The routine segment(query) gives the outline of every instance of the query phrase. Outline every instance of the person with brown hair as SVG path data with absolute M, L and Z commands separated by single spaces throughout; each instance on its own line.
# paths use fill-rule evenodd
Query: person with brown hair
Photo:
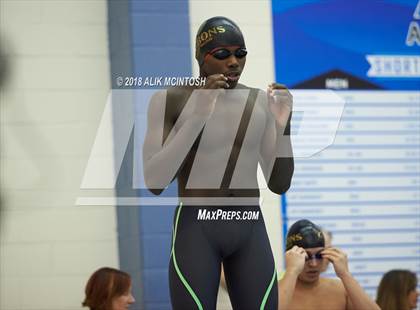
M 419 295 L 419 291 L 416 289 L 417 285 L 417 279 L 416 274 L 408 270 L 391 270 L 383 275 L 378 288 L 377 295 L 377 303 L 382 310 L 409 310 L 417 308 L 417 299 Z
M 94 272 L 88 280 L 85 290 L 86 297 L 82 304 L 85 307 L 89 307 L 90 310 L 123 310 L 128 309 L 129 305 L 133 304 L 135 300 L 131 292 L 131 279 L 130 275 L 120 270 L 108 267 L 103 267 Z

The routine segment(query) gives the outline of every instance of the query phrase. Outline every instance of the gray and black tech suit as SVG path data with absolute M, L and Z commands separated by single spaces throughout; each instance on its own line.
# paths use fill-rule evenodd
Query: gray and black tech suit
M 175 211 L 169 273 L 170 294 L 173 308 L 177 310 L 198 309 L 216 309 L 216 305 L 222 262 L 223 264 L 228 291 L 233 308 L 241 310 L 252 309 L 266 309 L 277 310 L 278 304 L 278 293 L 276 271 L 274 260 L 261 210 L 258 204 L 259 189 L 229 189 L 229 185 L 238 155 L 233 150 L 240 150 L 241 138 L 237 136 L 225 173 L 220 189 L 186 189 L 187 182 L 201 136 L 200 134 L 194 144 L 177 174 L 179 193 L 179 197 L 255 197 L 256 205 L 240 206 L 203 206 L 179 205 Z M 280 194 L 286 192 L 290 185 L 294 167 L 293 158 L 277 158 L 268 185 L 273 192 Z M 227 220 L 220 218 L 216 220 L 200 220 L 199 215 L 204 209 L 210 214 L 218 209 L 226 212 L 231 211 L 252 214 L 259 216 L 249 220 Z M 165 116 L 164 142 L 183 106 L 173 113 L 174 104 L 167 104 Z M 246 114 L 252 111 L 256 97 L 251 90 L 240 124 L 238 135 L 241 131 L 241 126 L 246 129 L 249 118 Z M 175 100 L 169 91 L 167 99 L 167 103 Z M 290 119 L 285 133 L 290 136 Z

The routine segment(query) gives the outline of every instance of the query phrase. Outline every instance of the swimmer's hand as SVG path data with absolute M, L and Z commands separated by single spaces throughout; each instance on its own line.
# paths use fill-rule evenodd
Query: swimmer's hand
M 213 75 L 208 76 L 207 75 L 205 85 L 201 88 L 203 89 L 225 89 L 229 88 L 228 79 L 227 77 L 222 74 L 215 74 Z
M 196 101 L 195 109 L 194 110 L 195 114 L 206 119 L 210 118 L 214 110 L 215 104 L 219 95 L 225 91 L 225 89 L 229 87 L 229 85 L 227 82 L 227 78 L 222 74 L 215 74 L 207 77 L 205 85 L 199 89 L 198 93 L 198 97 Z
M 336 275 L 340 278 L 341 278 L 349 274 L 347 254 L 337 248 L 331 247 L 332 248 L 327 248 L 322 251 L 321 254 L 324 258 L 328 259 L 333 265 Z
M 279 126 L 284 128 L 287 124 L 293 105 L 293 97 L 285 85 L 277 83 L 272 83 L 268 85 L 267 92 L 267 97 L 269 108 L 271 112 L 274 116 Z
M 305 259 L 307 256 L 306 251 L 302 248 L 297 246 L 293 246 L 293 248 L 292 248 L 285 253 L 286 269 L 287 273 L 288 272 L 294 273 L 297 277 L 303 270 L 305 265 Z

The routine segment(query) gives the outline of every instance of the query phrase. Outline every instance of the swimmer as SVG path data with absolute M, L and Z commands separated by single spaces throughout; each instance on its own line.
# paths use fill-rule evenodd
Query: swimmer
M 236 23 L 225 17 L 214 17 L 205 21 L 199 28 L 196 38 L 196 58 L 200 68 L 200 77 L 206 77 L 206 84 L 200 89 L 192 87 L 175 88 L 155 94 L 151 101 L 148 114 L 148 126 L 143 151 L 145 183 L 153 193 L 159 194 L 176 178 L 180 203 L 175 213 L 169 276 L 171 301 L 173 309 L 215 309 L 222 264 L 223 263 L 228 292 L 234 309 L 277 309 L 277 282 L 274 260 L 259 204 L 259 188 L 257 180 L 257 168 L 260 164 L 270 190 L 278 194 L 286 192 L 290 185 L 294 168 L 293 157 L 290 140 L 290 122 L 292 107 L 292 96 L 284 85 L 271 82 L 266 92 L 240 84 L 239 80 L 243 72 L 248 52 L 243 35 Z M 240 217 L 231 220 L 199 220 L 199 214 L 218 212 L 233 212 Z M 241 220 L 241 216 L 247 212 L 259 215 L 255 220 Z M 163 133 L 158 123 L 163 118 L 164 122 Z
M 366 294 L 358 283 L 350 273 L 348 267 L 347 255 L 339 249 L 334 247 L 326 248 L 324 236 L 320 228 L 308 220 L 299 220 L 291 226 L 287 234 L 285 259 L 286 261 L 286 271 L 279 283 L 279 310 L 316 310 L 320 309 L 339 310 L 380 310 L 379 306 Z M 339 280 L 320 277 L 324 260 L 330 261 Z

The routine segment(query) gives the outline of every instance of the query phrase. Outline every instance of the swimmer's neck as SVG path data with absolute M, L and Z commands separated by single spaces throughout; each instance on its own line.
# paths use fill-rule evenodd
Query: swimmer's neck
M 311 290 L 317 287 L 320 283 L 320 279 L 319 277 L 316 281 L 312 282 L 308 282 L 302 281 L 298 279 L 296 283 L 296 288 L 302 290 Z

